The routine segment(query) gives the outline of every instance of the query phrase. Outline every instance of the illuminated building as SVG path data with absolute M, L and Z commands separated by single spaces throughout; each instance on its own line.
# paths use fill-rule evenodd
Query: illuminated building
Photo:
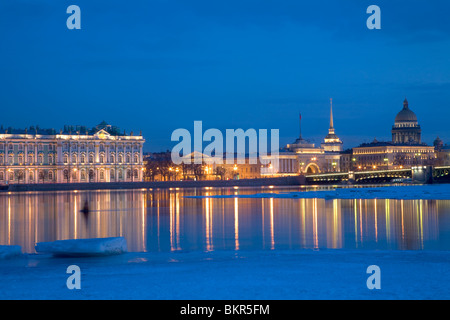
M 87 182 L 109 182 L 142 181 L 143 177 L 143 164 L 142 149 L 144 141 L 142 135 L 120 133 L 117 128 L 103 122 L 91 129 L 79 126 L 67 126 L 57 134 L 54 129 L 46 130 L 32 128 L 23 130 L 7 130 L 0 134 L 0 184 L 25 183 L 64 183 Z
M 286 145 L 279 154 L 279 158 L 278 167 L 262 167 L 262 176 L 285 176 L 303 174 L 319 173 L 324 172 L 339 172 L 341 169 L 340 161 L 342 148 L 342 142 L 335 133 L 333 120 L 332 105 L 330 98 L 330 125 L 326 136 L 323 143 L 318 147 L 303 138 L 301 131 L 301 115 L 300 118 L 300 134 L 298 139 L 294 143 Z
M 421 129 L 419 123 L 418 125 L 417 117 L 413 111 L 409 109 L 408 102 L 406 98 L 403 103 L 403 109 L 396 115 L 394 124 L 391 131 L 392 133 L 392 142 L 395 144 L 421 144 Z
M 375 140 L 370 143 L 363 144 L 353 149 L 353 170 L 386 169 L 411 168 L 412 166 L 423 165 L 434 165 L 436 157 L 435 147 L 421 142 L 421 129 L 414 112 L 409 109 L 408 101 L 405 99 L 403 103 L 403 108 L 398 113 L 395 118 L 394 124 L 392 127 L 392 141 L 382 142 Z

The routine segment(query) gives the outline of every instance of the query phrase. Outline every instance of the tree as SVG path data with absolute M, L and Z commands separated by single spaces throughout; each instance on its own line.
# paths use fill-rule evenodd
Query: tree
M 21 180 L 24 180 L 24 174 L 23 170 L 17 170 L 16 172 L 15 170 L 15 174 L 14 172 L 16 178 L 19 184 Z
M 38 178 L 40 181 L 41 179 L 43 183 L 44 182 L 46 177 L 47 176 L 46 171 L 42 170 L 40 170 L 38 174 Z
M 220 177 L 221 180 L 224 180 L 225 177 L 227 172 L 226 168 L 222 166 L 217 166 L 215 169 L 215 170 L 214 174 Z

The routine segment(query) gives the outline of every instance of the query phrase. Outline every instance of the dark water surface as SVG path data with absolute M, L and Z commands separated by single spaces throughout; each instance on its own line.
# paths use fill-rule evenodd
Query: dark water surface
M 374 199 L 370 200 L 251 198 L 184 198 L 188 196 L 209 195 L 251 194 L 265 192 L 283 192 L 304 190 L 299 187 L 265 188 L 221 188 L 93 191 L 8 193 L 0 194 L 0 245 L 21 245 L 24 252 L 33 253 L 36 242 L 80 238 L 122 236 L 127 239 L 129 251 L 160 251 L 183 250 L 191 251 L 236 250 L 265 250 L 315 248 L 438 250 L 450 250 L 450 200 L 400 200 Z M 91 212 L 86 216 L 80 211 L 87 199 Z

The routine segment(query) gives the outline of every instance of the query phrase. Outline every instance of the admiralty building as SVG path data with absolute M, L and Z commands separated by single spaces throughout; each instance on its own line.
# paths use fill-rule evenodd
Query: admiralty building
M 118 128 L 103 122 L 93 128 L 89 129 L 82 126 L 67 126 L 57 134 L 54 129 L 46 130 L 32 127 L 22 130 L 0 128 L 0 184 L 35 183 L 69 183 L 142 181 L 144 173 L 143 160 L 143 146 L 144 140 L 141 134 L 137 135 L 122 133 Z

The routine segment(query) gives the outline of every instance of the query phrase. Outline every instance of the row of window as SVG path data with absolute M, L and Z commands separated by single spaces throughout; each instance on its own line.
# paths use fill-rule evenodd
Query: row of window
M 44 159 L 43 155 L 38 155 L 37 160 L 35 159 L 34 155 L 29 155 L 27 159 L 27 164 L 39 163 L 40 164 L 44 163 Z M 23 155 L 17 155 L 17 161 L 19 164 L 23 164 L 25 159 Z M 55 159 L 53 155 L 48 155 L 48 164 L 54 164 Z M 13 165 L 14 161 L 14 156 L 9 154 L 8 159 L 8 163 Z M 86 163 L 86 156 L 81 154 L 80 159 L 80 163 Z M 99 159 L 99 163 L 105 163 L 105 156 L 100 154 Z M 123 155 L 118 155 L 118 163 L 123 163 L 124 158 Z M 5 156 L 0 154 L 0 164 L 4 164 L 5 160 Z M 139 156 L 135 155 L 133 159 L 134 163 L 139 164 Z M 94 156 L 89 154 L 89 163 L 94 163 Z M 72 163 L 77 163 L 77 156 L 73 154 L 72 159 Z M 115 163 L 115 156 L 111 154 L 110 159 L 110 163 Z M 64 162 L 66 165 L 69 161 L 68 155 L 64 155 Z M 131 156 L 127 155 L 125 158 L 127 163 L 131 163 Z
M 7 149 L 10 150 L 14 150 L 14 144 L 12 143 L 8 143 L 7 145 Z M 24 150 L 25 144 L 20 143 L 19 145 L 18 143 L 18 149 L 19 151 Z M 38 151 L 43 151 L 44 149 L 44 145 L 39 143 L 37 147 Z M 27 146 L 28 150 L 33 150 L 35 147 L 36 146 L 32 144 L 28 144 Z M 54 146 L 51 144 L 48 145 L 48 150 L 50 151 L 54 151 Z M 0 144 L 0 150 L 4 150 L 5 149 L 5 145 L 4 144 Z
M 101 154 L 99 156 L 99 163 L 105 163 L 105 159 L 106 161 L 105 155 Z M 86 155 L 82 154 L 79 159 L 82 164 L 86 163 Z M 77 155 L 72 155 L 71 159 L 71 163 L 76 163 L 78 162 Z M 94 156 L 95 155 L 91 154 L 88 157 L 88 163 L 94 163 Z M 110 154 L 110 163 L 115 163 L 116 158 L 114 154 Z M 133 161 L 136 164 L 140 163 L 139 162 L 139 156 L 134 154 Z M 69 155 L 64 155 L 64 159 L 63 160 L 65 164 L 69 163 Z M 123 163 L 124 157 L 123 155 L 119 155 L 117 161 L 118 159 L 118 163 Z M 128 155 L 125 158 L 125 163 L 131 163 L 131 157 L 132 156 Z
M 37 160 L 37 162 L 35 159 L 34 155 L 29 155 L 27 159 L 28 159 L 28 164 L 32 164 L 36 162 L 42 164 L 43 162 L 44 164 L 44 159 L 43 155 L 38 155 Z M 24 156 L 22 155 L 18 155 L 17 159 L 19 164 L 23 164 L 24 162 Z M 48 155 L 48 163 L 50 164 L 54 164 L 54 156 L 52 155 Z M 14 156 L 9 154 L 8 159 L 8 163 L 13 165 L 14 161 Z M 0 164 L 4 164 L 5 158 L 3 155 L 0 155 Z
M 139 173 L 137 169 L 133 170 L 133 171 L 129 169 L 124 171 L 122 170 L 117 170 L 117 178 L 116 176 L 116 172 L 113 168 L 110 171 L 110 180 L 113 181 L 117 179 L 119 180 L 123 180 L 125 172 L 126 178 L 129 180 L 133 178 L 138 180 L 139 176 Z M 78 177 L 78 172 L 74 171 L 72 173 L 71 180 L 76 181 L 80 178 L 80 181 L 86 181 L 87 179 L 92 180 L 96 179 L 95 171 L 92 169 L 88 171 L 81 170 Z M 105 180 L 105 171 L 100 169 L 99 174 L 99 180 Z M 63 172 L 64 180 L 68 181 L 69 177 L 69 170 L 65 169 Z
M 21 181 L 25 180 L 25 173 L 23 170 L 7 172 L 9 181 Z M 40 171 L 38 174 L 38 180 L 49 181 L 54 181 L 54 175 L 53 171 Z M 89 176 L 89 180 L 95 180 L 95 171 L 91 169 L 87 173 L 85 170 L 81 170 L 79 175 L 81 181 L 86 181 Z M 137 169 L 133 170 L 133 171 L 129 169 L 125 171 L 126 179 L 130 180 L 131 178 L 138 179 L 139 177 L 139 173 Z M 117 180 L 123 180 L 124 176 L 124 171 L 119 169 L 117 172 Z M 112 181 L 116 180 L 116 173 L 114 169 L 110 169 L 110 180 Z M 30 171 L 28 174 L 28 181 L 35 181 L 34 171 Z M 105 171 L 100 169 L 99 176 L 99 180 L 105 180 Z M 78 173 L 74 171 L 71 178 L 73 182 L 74 181 L 78 180 Z M 64 169 L 63 174 L 65 180 L 68 180 L 69 176 L 69 171 Z M 5 180 L 5 172 L 0 171 L 0 181 Z
M 396 150 L 398 149 L 394 149 L 391 151 L 386 152 L 389 153 L 434 153 L 434 149 L 410 149 L 404 150 L 406 149 L 402 149 Z M 369 154 L 373 153 L 373 150 L 369 150 L 361 149 L 353 153 L 356 154 Z M 387 153 L 382 153 L 385 154 Z
M 14 145 L 18 145 L 18 150 L 24 150 L 26 144 L 22 143 L 17 144 L 11 143 L 7 143 L 7 150 L 14 150 Z M 64 143 L 63 148 L 64 150 L 68 150 L 70 145 L 70 149 L 76 150 L 78 145 L 74 144 Z M 79 144 L 80 150 L 86 150 L 86 147 L 89 147 L 90 150 L 95 150 L 93 145 L 86 146 L 85 144 Z M 132 148 L 140 150 L 140 145 L 126 145 L 125 147 L 129 152 Z M 56 144 L 48 144 L 48 151 L 52 151 L 56 150 Z M 39 143 L 36 148 L 40 151 L 44 150 L 44 144 Z M 32 150 L 35 148 L 35 144 L 27 144 L 28 150 Z M 99 147 L 100 151 L 105 151 L 105 145 L 101 144 Z M 1 142 L 0 146 L 0 150 L 5 150 L 5 144 Z M 115 151 L 115 145 L 111 145 L 108 150 Z M 119 145 L 117 150 L 123 150 L 123 146 Z
M 79 145 L 75 143 L 64 143 L 63 146 L 63 150 L 68 150 L 69 148 L 72 150 L 77 150 L 78 146 L 81 150 L 85 150 L 89 147 L 89 150 L 94 150 L 94 145 L 92 144 L 87 145 L 83 143 Z M 129 152 L 132 148 L 140 150 L 140 146 L 136 144 L 137 145 L 126 145 L 125 148 Z M 105 151 L 106 147 L 103 143 L 99 145 L 99 150 L 101 151 Z M 109 148 L 110 151 L 114 151 L 117 147 L 114 145 L 110 145 Z M 124 145 L 118 145 L 117 148 L 120 152 L 124 149 Z
M 21 181 L 25 180 L 25 172 L 21 170 L 19 171 L 14 171 L 8 172 L 9 176 L 8 175 L 8 180 L 12 181 L 14 180 Z M 48 171 L 47 173 L 41 170 L 38 174 L 38 180 L 53 181 L 54 179 L 54 175 L 53 171 Z M 34 172 L 30 171 L 28 175 L 28 181 L 35 181 Z M 0 172 L 0 181 L 6 180 L 5 179 L 5 174 L 4 172 Z

